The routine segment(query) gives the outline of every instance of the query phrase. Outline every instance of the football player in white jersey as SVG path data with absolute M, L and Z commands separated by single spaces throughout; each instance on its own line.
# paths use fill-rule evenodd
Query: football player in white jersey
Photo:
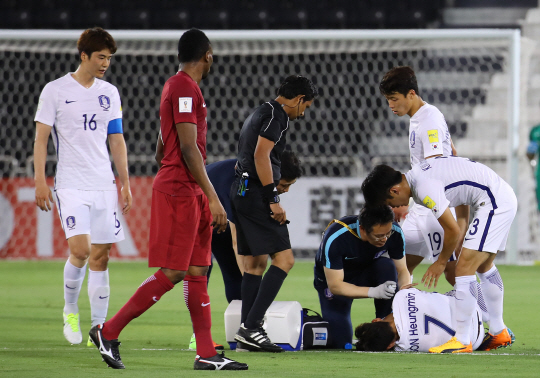
M 405 174 L 401 173 L 386 165 L 379 165 L 370 173 L 362 185 L 363 193 L 367 203 L 375 204 L 385 203 L 393 207 L 406 205 L 411 197 L 417 203 L 429 209 L 438 220 L 444 230 L 443 248 L 438 258 L 428 269 L 422 279 L 425 286 L 436 286 L 439 277 L 443 272 L 449 257 L 455 249 L 460 235 L 464 233 L 459 225 L 467 224 L 459 219 L 460 212 L 456 211 L 459 220 L 454 219 L 449 207 L 472 206 L 473 212 L 473 220 L 466 231 L 462 250 L 456 268 L 456 282 L 454 286 L 457 300 L 456 305 L 457 316 L 456 335 L 443 345 L 429 350 L 433 353 L 463 353 L 472 351 L 469 328 L 477 296 L 477 284 L 475 271 L 478 275 L 489 316 L 489 331 L 479 349 L 489 350 L 511 344 L 511 336 L 503 320 L 503 297 L 504 289 L 501 277 L 493 262 L 498 251 L 504 250 L 512 222 L 517 212 L 517 199 L 511 187 L 491 169 L 484 165 L 464 158 L 450 156 L 431 159 L 414 167 Z
M 113 37 L 103 29 L 97 27 L 83 31 L 77 43 L 80 60 L 80 65 L 77 70 L 47 84 L 41 93 L 36 116 L 36 133 L 34 149 L 34 163 L 37 206 L 44 211 L 52 210 L 53 195 L 46 182 L 45 171 L 48 138 L 51 133 L 56 151 L 57 162 L 54 189 L 59 216 L 68 242 L 70 254 L 64 269 L 64 336 L 72 344 L 82 343 L 77 302 L 88 263 L 89 267 L 88 290 L 91 308 L 92 326 L 103 323 L 106 317 L 110 294 L 107 264 L 112 243 L 124 240 L 123 230 L 119 220 L 117 188 L 106 145 L 108 141 L 121 184 L 122 213 L 127 214 L 132 204 L 127 162 L 127 153 L 122 126 L 122 112 L 119 93 L 116 87 L 101 79 L 109 67 L 111 59 L 117 48 Z
M 384 95 L 392 112 L 400 117 L 406 115 L 410 116 L 409 139 L 409 146 L 411 166 L 417 165 L 428 159 L 438 156 L 444 156 L 457 155 L 443 114 L 434 106 L 427 103 L 420 97 L 416 77 L 412 68 L 407 66 L 401 66 L 393 68 L 385 74 L 379 85 L 380 92 Z M 402 225 L 406 240 L 406 258 L 407 266 L 411 275 L 424 258 L 433 263 L 441 251 L 444 236 L 442 228 L 429 210 L 415 203 L 411 208 Z M 445 276 L 452 286 L 455 282 L 455 269 L 456 257 L 452 255 L 445 269 Z M 468 220 L 468 207 L 461 208 L 465 213 L 459 218 Z M 460 242 L 455 255 L 461 250 Z
M 363 323 L 356 327 L 355 335 L 358 340 L 356 344 L 358 351 L 383 351 L 390 350 L 408 352 L 428 352 L 430 348 L 435 347 L 445 342 L 450 337 L 455 335 L 456 325 L 456 300 L 454 291 L 444 294 L 433 292 L 426 292 L 411 288 L 400 290 L 393 299 L 393 313 L 382 319 L 377 318 L 370 323 Z M 487 320 L 487 315 L 483 298 L 479 297 L 471 318 L 469 330 L 473 350 L 477 350 L 482 342 L 483 336 L 483 322 Z

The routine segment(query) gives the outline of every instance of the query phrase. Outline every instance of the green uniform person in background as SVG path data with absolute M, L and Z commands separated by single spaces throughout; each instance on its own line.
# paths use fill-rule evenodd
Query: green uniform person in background
M 536 167 L 535 178 L 536 176 L 536 189 L 537 207 L 540 212 L 540 164 L 538 164 L 538 157 L 535 161 L 535 159 L 540 153 L 540 124 L 533 127 L 529 135 L 529 144 L 527 148 L 527 156 L 529 159 L 533 168 Z

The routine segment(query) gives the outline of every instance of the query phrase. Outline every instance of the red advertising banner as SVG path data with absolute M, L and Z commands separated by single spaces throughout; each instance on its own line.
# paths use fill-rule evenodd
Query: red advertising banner
M 5 178 L 0 180 L 0 258 L 35 259 L 64 258 L 69 255 L 68 245 L 60 221 L 56 205 L 53 205 L 53 210 L 48 212 L 42 211 L 35 205 L 35 190 L 33 178 Z M 111 257 L 123 259 L 147 258 L 151 198 L 153 177 L 130 177 L 133 200 L 133 206 L 128 214 L 119 218 L 124 227 L 125 240 L 114 245 L 111 251 Z M 48 183 L 53 188 L 53 179 L 49 178 Z

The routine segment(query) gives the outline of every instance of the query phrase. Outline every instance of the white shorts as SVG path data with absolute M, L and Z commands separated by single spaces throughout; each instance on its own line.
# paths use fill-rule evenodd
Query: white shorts
M 437 219 L 430 210 L 418 204 L 414 204 L 411 208 L 401 227 L 405 236 L 405 254 L 419 256 L 432 262 L 436 261 L 442 250 L 444 238 L 444 231 Z M 454 254 L 449 261 L 455 261 Z
M 74 189 L 59 189 L 55 191 L 57 202 L 57 206 L 61 222 L 67 239 L 73 236 L 84 234 L 90 235 L 92 244 L 104 244 L 115 243 L 124 240 L 123 228 L 117 216 L 118 208 L 118 193 L 115 191 L 90 191 Z
M 464 240 L 463 247 L 473 250 L 494 253 L 505 250 L 510 228 L 517 212 L 517 199 L 513 190 L 506 182 L 503 182 L 497 193 L 493 193 L 495 204 L 494 206 L 489 199 L 476 208 Z

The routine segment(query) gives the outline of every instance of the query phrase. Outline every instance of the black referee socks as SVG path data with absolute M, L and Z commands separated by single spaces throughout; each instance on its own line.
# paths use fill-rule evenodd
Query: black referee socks
M 287 275 L 287 273 L 275 265 L 271 265 L 262 280 L 259 290 L 252 307 L 244 323 L 245 328 L 252 329 L 259 327 L 262 320 L 265 314 L 277 295 Z M 242 297 L 244 300 L 244 292 L 242 292 Z M 246 274 L 244 272 L 244 280 Z M 242 289 L 244 289 L 244 285 L 242 285 Z
M 261 287 L 262 276 L 254 275 L 244 272 L 242 279 L 241 288 L 242 307 L 241 310 L 241 323 L 245 323 L 246 320 L 256 298 L 259 291 L 260 285 Z

